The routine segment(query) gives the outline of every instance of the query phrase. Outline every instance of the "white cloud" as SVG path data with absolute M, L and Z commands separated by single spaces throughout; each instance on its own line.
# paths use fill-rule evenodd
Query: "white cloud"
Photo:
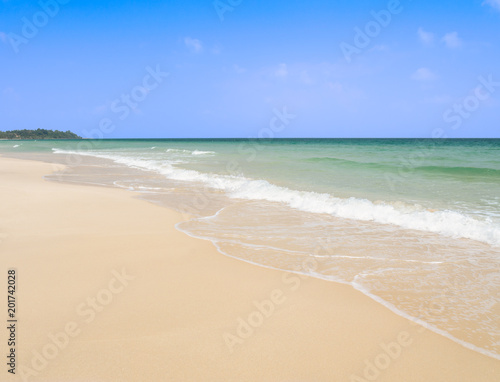
M 288 69 L 286 64 L 283 63 L 279 65 L 277 70 L 274 73 L 276 77 L 284 78 L 288 76 Z
M 434 39 L 434 34 L 430 32 L 423 30 L 423 28 L 419 28 L 418 31 L 418 35 L 421 42 L 426 45 L 430 45 L 433 43 Z
M 437 76 L 430 69 L 423 67 L 421 68 L 420 68 L 415 72 L 411 75 L 411 79 L 418 81 L 431 81 L 437 79 Z
M 0 32 L 0 39 L 3 43 L 7 43 L 8 41 L 8 39 L 6 33 L 2 32 Z
M 184 42 L 186 46 L 191 52 L 195 53 L 199 53 L 203 50 L 203 46 L 201 41 L 200 40 L 189 37 L 184 38 Z
M 459 48 L 462 44 L 462 40 L 458 37 L 458 33 L 456 32 L 452 32 L 445 34 L 445 35 L 442 39 L 442 40 L 446 45 L 449 48 Z
M 10 101 L 18 101 L 20 100 L 20 96 L 19 95 L 15 90 L 14 88 L 10 87 L 3 89 L 2 95 L 6 98 L 4 99 L 6 99 Z
M 222 52 L 222 48 L 218 45 L 214 46 L 211 50 L 211 53 L 215 55 L 217 55 L 221 53 Z
M 246 71 L 246 69 L 242 67 L 238 66 L 240 65 L 235 64 L 233 67 L 234 71 L 239 74 L 245 73 Z
M 385 45 L 376 45 L 368 51 L 373 52 L 379 51 L 380 52 L 384 52 L 389 50 L 389 47 Z
M 108 104 L 104 104 L 102 105 L 96 106 L 92 111 L 91 113 L 94 115 L 101 115 L 105 114 L 108 110 Z
M 300 82 L 306 85 L 312 85 L 314 82 L 312 78 L 310 76 L 307 70 L 303 70 L 300 74 Z
M 355 102 L 365 98 L 364 92 L 358 89 L 347 87 L 343 84 L 338 81 L 328 81 L 325 85 L 329 92 L 329 95 L 333 97 L 336 101 L 338 103 L 345 106 L 352 106 L 354 101 Z
M 441 105 L 444 104 L 449 104 L 453 101 L 451 97 L 448 95 L 437 95 L 426 99 L 425 102 L 435 104 Z
M 483 5 L 489 5 L 497 10 L 499 10 L 500 12 L 500 0 L 485 0 L 483 3 Z
M 344 87 L 341 83 L 337 82 L 329 82 L 326 84 L 329 89 L 338 94 L 342 94 L 345 92 L 345 88 Z

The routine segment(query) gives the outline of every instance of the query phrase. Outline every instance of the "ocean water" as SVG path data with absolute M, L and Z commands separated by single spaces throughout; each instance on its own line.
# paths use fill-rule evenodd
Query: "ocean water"
M 350 284 L 397 313 L 414 320 L 470 348 L 500 360 L 500 140 L 310 139 L 229 140 L 116 140 L 94 141 L 0 141 L 0 154 L 44 160 L 70 165 L 66 171 L 47 177 L 52 180 L 115 186 L 138 192 L 144 199 L 182 211 L 188 218 L 176 228 L 192 236 L 211 240 L 220 252 L 258 265 L 297 272 L 328 280 Z

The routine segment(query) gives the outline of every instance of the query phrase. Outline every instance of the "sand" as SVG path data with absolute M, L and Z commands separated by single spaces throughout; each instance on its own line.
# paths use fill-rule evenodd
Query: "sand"
M 43 176 L 55 170 L 52 164 L 0 157 L 0 259 L 3 290 L 0 297 L 6 311 L 7 269 L 17 268 L 17 281 L 16 376 L 9 374 L 4 361 L 0 374 L 0 381 L 278 381 L 500 381 L 500 361 L 475 352 L 399 316 L 349 286 L 267 269 L 224 256 L 210 242 L 192 238 L 176 230 L 174 225 L 183 219 L 180 214 L 136 198 L 133 193 L 117 189 L 56 183 L 43 180 Z M 1 354 L 7 353 L 7 330 L 2 330 L 0 337 Z

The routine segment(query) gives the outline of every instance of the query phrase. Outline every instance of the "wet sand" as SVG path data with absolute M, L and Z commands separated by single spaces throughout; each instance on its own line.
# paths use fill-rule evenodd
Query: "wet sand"
M 402 318 L 349 286 L 258 267 L 220 254 L 210 242 L 192 238 L 176 230 L 174 225 L 183 219 L 181 214 L 135 198 L 133 193 L 111 188 L 63 184 L 42 180 L 54 170 L 54 165 L 39 162 L 0 158 L 0 257 L 5 281 L 8 268 L 17 268 L 17 317 L 16 376 L 9 375 L 4 364 L 0 380 L 64 381 L 402 381 L 497 381 L 500 375 L 500 361 L 484 356 Z M 0 335 L 5 354 L 7 330 Z

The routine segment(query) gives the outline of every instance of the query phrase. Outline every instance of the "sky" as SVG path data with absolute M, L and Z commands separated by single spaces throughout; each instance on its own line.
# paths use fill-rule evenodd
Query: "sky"
M 72 131 L 86 138 L 221 138 L 354 137 L 483 138 L 500 136 L 500 0 L 422 0 L 358 1 L 346 0 L 200 0 L 166 1 L 0 0 L 0 130 L 45 128 Z

